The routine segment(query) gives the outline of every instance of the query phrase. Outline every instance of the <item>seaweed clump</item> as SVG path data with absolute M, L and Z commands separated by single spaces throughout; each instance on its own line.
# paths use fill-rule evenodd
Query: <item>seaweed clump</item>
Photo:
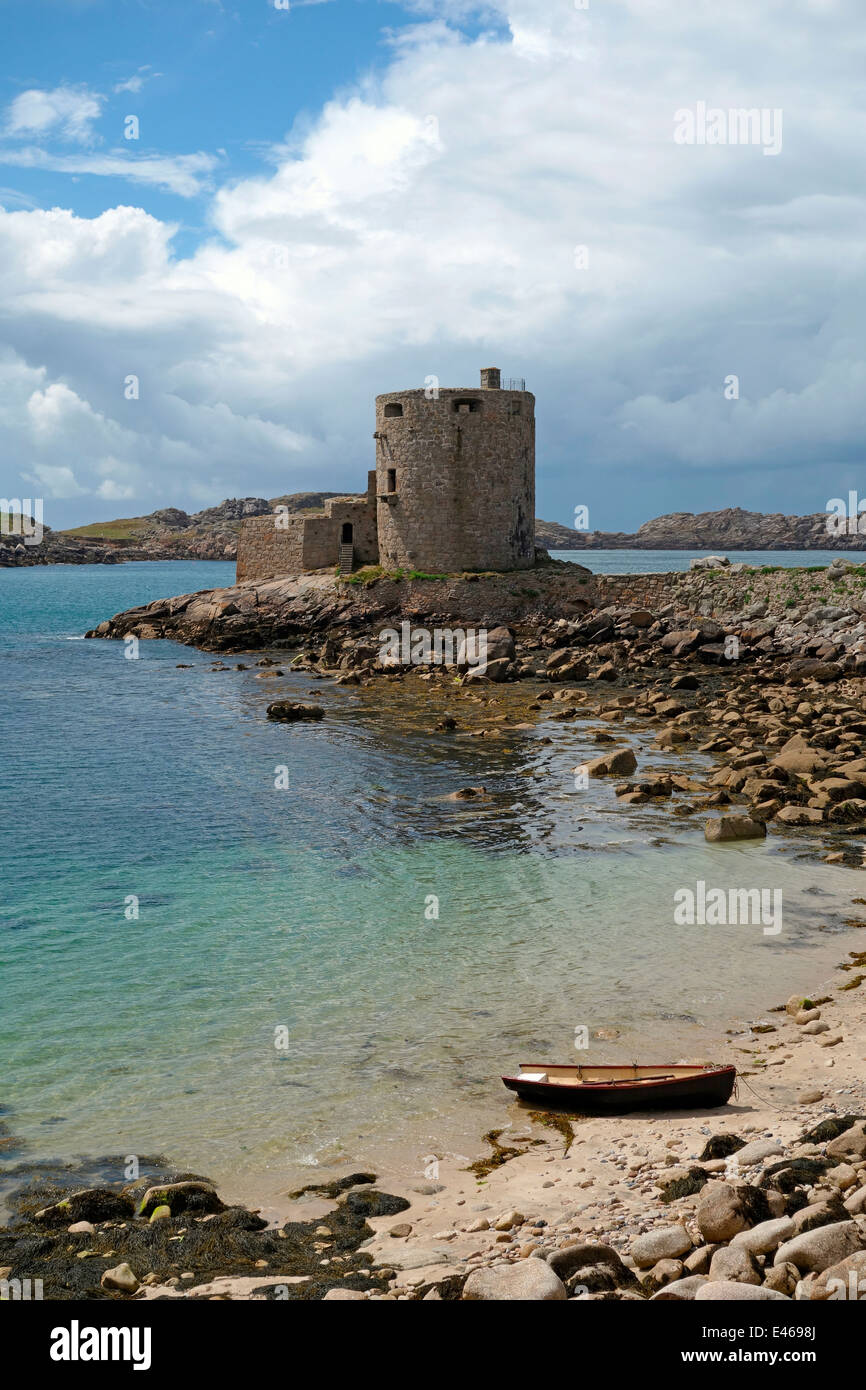
M 700 1192 L 709 1179 L 709 1175 L 702 1167 L 690 1167 L 686 1176 L 680 1178 L 676 1178 L 665 1184 L 659 1184 L 662 1188 L 661 1202 L 668 1204 L 683 1197 L 690 1196 Z
M 798 1186 L 811 1186 L 826 1173 L 828 1169 L 836 1165 L 836 1160 L 804 1158 L 793 1158 L 783 1160 L 767 1168 L 761 1180 L 761 1188 L 771 1187 L 784 1194 L 792 1193 Z
M 563 1157 L 567 1156 L 574 1141 L 574 1130 L 570 1121 L 566 1115 L 554 1112 L 538 1111 L 532 1111 L 530 1117 L 532 1121 L 555 1129 L 563 1136 L 565 1143 Z
M 499 1141 L 499 1137 L 503 1132 L 502 1128 L 486 1132 L 483 1139 L 492 1147 L 492 1153 L 486 1157 L 477 1160 L 470 1164 L 466 1170 L 475 1174 L 477 1178 L 485 1178 L 493 1171 L 511 1159 L 525 1153 L 528 1149 L 502 1145 Z
M 719 1134 L 710 1137 L 699 1157 L 701 1161 L 706 1161 L 724 1159 L 745 1147 L 745 1141 L 737 1136 L 730 1134 Z
M 371 1173 L 358 1172 L 325 1184 L 311 1184 L 288 1193 L 290 1199 L 295 1200 L 307 1194 L 312 1193 L 333 1199 L 335 1199 L 348 1189 L 364 1184 L 373 1184 L 376 1180 L 376 1175 Z
M 829 1142 L 852 1128 L 854 1124 L 866 1119 L 864 1115 L 848 1115 L 825 1119 L 813 1128 L 802 1135 L 800 1142 L 817 1144 Z
M 320 1219 L 286 1223 L 282 1230 L 273 1229 L 258 1213 L 239 1206 L 225 1207 L 204 1178 L 161 1172 L 128 1184 L 76 1190 L 59 1174 L 19 1192 L 15 1226 L 0 1228 L 0 1264 L 9 1270 L 8 1278 L 40 1278 L 46 1300 L 124 1300 L 125 1294 L 101 1286 L 104 1273 L 124 1261 L 142 1284 L 168 1286 L 165 1297 L 181 1291 L 195 1296 L 196 1286 L 224 1276 L 253 1276 L 262 1280 L 255 1296 L 275 1300 L 319 1301 L 332 1288 L 385 1292 L 394 1272 L 374 1267 L 370 1253 L 360 1248 L 374 1233 L 365 1218 L 406 1210 L 407 1200 L 368 1187 L 348 1191 L 346 1180 L 340 1180 L 337 1208 L 328 1215 L 325 1230 Z M 154 1202 L 163 1195 L 168 1198 L 158 1219 L 152 1219 Z M 76 1219 L 90 1223 L 82 1232 L 68 1230 Z M 142 1200 L 141 1185 L 152 1191 L 146 1203 Z M 221 1207 L 220 1211 L 201 1211 L 203 1204 Z M 133 1196 L 138 1197 L 140 1215 L 134 1214 Z M 45 1196 L 55 1199 L 46 1210 Z

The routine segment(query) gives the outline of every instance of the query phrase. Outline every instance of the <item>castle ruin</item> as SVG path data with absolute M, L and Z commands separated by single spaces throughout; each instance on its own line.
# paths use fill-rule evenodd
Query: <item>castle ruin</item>
M 369 473 L 366 496 L 329 499 L 322 514 L 302 516 L 277 513 L 243 521 L 237 551 L 237 581 L 269 578 L 339 566 L 342 573 L 370 565 L 428 573 L 527 569 L 535 564 L 535 435 L 534 398 L 521 381 L 502 383 L 498 367 L 482 369 L 480 388 L 437 388 L 385 393 L 376 397 L 376 468 Z

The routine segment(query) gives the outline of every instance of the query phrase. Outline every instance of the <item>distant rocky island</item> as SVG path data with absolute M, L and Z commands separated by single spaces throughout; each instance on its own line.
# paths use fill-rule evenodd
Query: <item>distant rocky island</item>
M 536 542 L 549 550 L 622 549 L 655 550 L 866 550 L 866 535 L 829 535 L 827 529 L 828 513 L 801 516 L 752 512 L 737 507 L 695 514 L 687 512 L 666 514 L 642 524 L 636 533 L 582 531 L 556 523 L 536 521 Z
M 217 506 L 192 514 L 170 506 L 144 516 L 95 523 L 64 532 L 45 527 L 41 545 L 26 547 L 19 536 L 0 534 L 0 566 L 57 563 L 119 563 L 132 560 L 235 560 L 241 523 L 246 518 L 264 515 L 281 506 L 290 514 L 319 513 L 328 499 L 357 496 L 336 492 L 304 492 L 268 499 L 260 498 L 226 499 Z M 835 551 L 866 550 L 866 535 L 829 535 L 826 513 L 798 516 L 752 512 L 737 507 L 700 513 L 676 512 L 645 522 L 635 533 L 584 531 L 536 518 L 536 545 L 548 551 L 617 549 L 721 551 L 730 550 L 831 550 Z

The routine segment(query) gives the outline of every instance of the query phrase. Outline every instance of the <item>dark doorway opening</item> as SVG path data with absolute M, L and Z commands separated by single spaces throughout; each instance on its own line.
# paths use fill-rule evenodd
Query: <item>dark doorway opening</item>
M 342 525 L 341 538 L 341 544 L 347 545 L 353 543 L 353 524 L 349 522 L 344 522 Z

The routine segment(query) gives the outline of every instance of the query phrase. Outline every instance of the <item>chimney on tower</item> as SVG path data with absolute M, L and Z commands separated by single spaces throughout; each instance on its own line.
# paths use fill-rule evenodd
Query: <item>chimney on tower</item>
M 500 389 L 500 384 L 501 378 L 500 369 L 496 367 L 481 369 L 480 375 L 481 389 L 485 389 L 496 390 Z

